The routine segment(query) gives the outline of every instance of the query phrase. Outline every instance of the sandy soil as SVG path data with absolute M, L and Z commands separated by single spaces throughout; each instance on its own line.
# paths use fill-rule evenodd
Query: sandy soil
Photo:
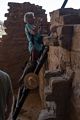
M 39 94 L 38 89 L 36 90 L 32 90 L 24 103 L 24 104 L 22 108 L 18 118 L 16 119 L 19 120 L 37 120 L 38 118 L 38 116 L 42 107 L 42 106 Z

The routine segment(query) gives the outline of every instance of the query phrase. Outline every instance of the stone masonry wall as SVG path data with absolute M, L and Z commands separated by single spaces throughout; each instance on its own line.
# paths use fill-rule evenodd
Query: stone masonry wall
M 51 34 L 49 38 L 45 38 L 46 43 L 49 45 L 48 62 L 48 71 L 45 72 L 45 78 L 46 84 L 44 88 L 45 107 L 45 109 L 41 111 L 40 118 L 42 118 L 38 120 L 42 120 L 42 119 L 50 117 L 48 116 L 53 116 L 49 119 L 60 120 L 80 120 L 80 64 L 79 60 L 80 62 L 79 56 L 80 58 L 80 21 L 80 10 L 78 10 L 70 8 L 66 8 L 64 9 L 56 10 L 50 13 L 51 19 L 51 27 L 50 25 Z

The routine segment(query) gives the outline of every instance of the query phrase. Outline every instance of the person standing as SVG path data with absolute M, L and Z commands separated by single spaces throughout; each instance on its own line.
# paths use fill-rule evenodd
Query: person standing
M 35 22 L 34 24 L 35 20 L 34 13 L 32 12 L 27 12 L 26 14 L 25 12 L 24 19 L 25 24 L 26 22 L 25 27 L 25 33 L 27 37 L 28 43 L 28 48 L 31 56 L 31 60 L 34 62 L 38 61 L 37 60 L 40 56 L 43 49 L 43 45 L 44 47 L 43 42 L 43 38 L 40 32 L 40 28 L 39 30 L 38 28 L 35 24 Z
M 10 115 L 13 102 L 13 94 L 11 81 L 10 77 L 7 73 L 2 71 L 1 69 L 0 71 L 0 120 L 5 120 L 9 119 Z

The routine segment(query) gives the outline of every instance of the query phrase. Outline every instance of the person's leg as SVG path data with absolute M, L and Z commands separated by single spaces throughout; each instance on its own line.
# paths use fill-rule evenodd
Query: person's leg
M 34 62 L 38 62 L 37 61 L 40 55 L 40 51 L 39 53 L 38 51 L 34 49 L 32 52 L 31 57 L 33 59 L 30 59 Z

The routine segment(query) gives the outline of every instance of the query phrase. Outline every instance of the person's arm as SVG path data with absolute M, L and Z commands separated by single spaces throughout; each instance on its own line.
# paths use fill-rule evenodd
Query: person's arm
M 35 35 L 37 33 L 37 29 L 36 26 L 32 25 L 30 25 L 26 24 L 25 29 L 26 34 L 28 31 L 31 35 Z
M 10 116 L 10 114 L 12 109 L 13 101 L 13 93 L 11 81 L 10 77 L 8 75 L 7 79 L 8 83 L 8 94 L 6 100 L 6 104 L 7 108 L 5 113 L 5 117 L 7 120 Z

